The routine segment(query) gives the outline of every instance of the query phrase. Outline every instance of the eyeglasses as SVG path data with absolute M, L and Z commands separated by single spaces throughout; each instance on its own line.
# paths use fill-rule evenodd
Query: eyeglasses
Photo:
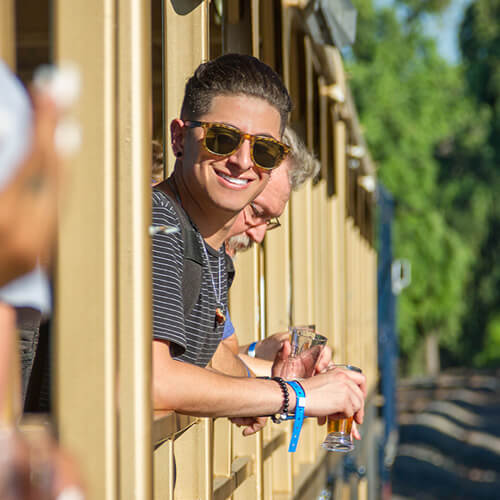
M 194 121 L 185 121 L 185 125 L 190 128 L 198 127 L 202 127 L 205 132 L 203 143 L 204 148 L 210 153 L 219 156 L 229 156 L 236 152 L 241 146 L 244 140 L 249 139 L 251 146 L 251 158 L 254 164 L 258 167 L 265 170 L 270 170 L 278 167 L 289 151 L 289 147 L 281 142 L 269 137 L 252 135 L 243 132 L 237 128 L 222 123 Z
M 252 202 L 250 204 L 253 214 L 252 214 L 254 218 L 264 219 L 266 226 L 266 230 L 269 231 L 277 228 L 281 226 L 281 224 L 278 217 L 265 218 L 265 216 L 258 209 L 256 205 Z

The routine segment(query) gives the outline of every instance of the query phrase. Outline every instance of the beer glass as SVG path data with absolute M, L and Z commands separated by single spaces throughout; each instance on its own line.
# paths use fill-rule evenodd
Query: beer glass
M 291 353 L 284 366 L 281 376 L 286 379 L 290 379 L 304 378 L 312 376 L 321 352 L 328 339 L 314 331 L 314 325 L 308 326 L 299 326 L 291 328 Z
M 327 435 L 321 446 L 328 451 L 345 452 L 353 451 L 354 447 L 351 435 L 353 421 L 353 417 L 345 419 L 335 419 L 328 417 L 327 424 Z M 335 367 L 340 367 L 361 373 L 362 370 L 352 365 L 344 364 L 336 364 Z

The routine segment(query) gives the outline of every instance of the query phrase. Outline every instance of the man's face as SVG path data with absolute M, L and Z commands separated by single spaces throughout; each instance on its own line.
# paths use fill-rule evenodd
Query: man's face
M 269 180 L 270 172 L 257 168 L 251 158 L 251 146 L 249 140 L 244 140 L 240 148 L 231 155 L 226 157 L 216 156 L 206 151 L 202 143 L 205 131 L 202 127 L 190 128 L 183 126 L 181 131 L 183 136 L 182 174 L 186 185 L 202 210 L 210 214 L 215 209 L 235 214 L 258 196 Z M 210 111 L 199 118 L 199 121 L 223 123 L 237 128 L 246 133 L 271 137 L 280 141 L 280 116 L 278 110 L 262 99 L 248 96 L 238 95 L 236 96 L 217 96 L 212 101 Z
M 285 159 L 281 166 L 272 172 L 270 180 L 260 195 L 249 205 L 242 210 L 236 219 L 230 231 L 229 248 L 233 250 L 244 250 L 248 248 L 255 242 L 259 243 L 263 241 L 267 230 L 267 221 L 273 218 L 278 217 L 282 214 L 290 197 L 291 189 L 288 176 L 289 160 Z

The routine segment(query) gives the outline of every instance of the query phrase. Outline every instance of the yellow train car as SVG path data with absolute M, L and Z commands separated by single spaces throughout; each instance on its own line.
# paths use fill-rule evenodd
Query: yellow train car
M 61 214 L 55 274 L 55 326 L 53 334 L 53 417 L 61 443 L 78 457 L 88 488 L 88 497 L 93 500 L 206 499 L 249 499 L 376 498 L 376 448 L 377 328 L 376 253 L 374 247 L 374 168 L 362 136 L 338 48 L 315 41 L 306 24 L 308 1 L 297 0 L 0 0 L 0 56 L 27 82 L 38 64 L 72 62 L 82 71 L 83 93 L 72 113 L 82 126 L 82 150 L 67 163 L 68 185 Z M 360 365 L 368 379 L 367 419 L 352 462 L 346 465 L 341 454 L 327 453 L 319 446 L 327 430 L 308 420 L 296 454 L 286 452 L 291 429 L 269 423 L 257 436 L 246 438 L 226 419 L 202 419 L 171 413 L 154 413 L 151 404 L 151 251 L 148 231 L 151 215 L 151 143 L 153 136 L 169 144 L 168 124 L 179 112 L 185 81 L 201 61 L 227 52 L 244 52 L 261 58 L 280 73 L 295 103 L 290 123 L 322 163 L 319 177 L 294 193 L 282 218 L 282 228 L 267 235 L 265 243 L 237 257 L 237 276 L 230 295 L 232 317 L 242 344 L 254 341 L 294 324 L 311 324 L 328 337 L 336 361 Z M 166 174 L 172 169 L 174 158 L 166 147 Z M 364 464 L 368 475 L 347 473 Z M 176 483 L 174 491 L 174 452 L 176 463 Z

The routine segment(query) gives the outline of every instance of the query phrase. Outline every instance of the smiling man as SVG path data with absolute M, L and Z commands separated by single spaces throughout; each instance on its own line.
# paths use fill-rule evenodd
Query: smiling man
M 280 141 L 291 107 L 290 97 L 279 77 L 271 68 L 251 56 L 229 54 L 199 66 L 187 83 L 180 117 L 171 123 L 172 149 L 177 158 L 173 175 L 157 186 L 153 193 L 153 223 L 157 225 L 178 226 L 185 228 L 174 234 L 157 234 L 153 241 L 153 388 L 155 409 L 175 409 L 181 413 L 205 416 L 251 417 L 244 434 L 255 432 L 263 425 L 264 420 L 256 417 L 295 409 L 296 401 L 295 394 L 283 381 L 230 377 L 206 368 L 222 337 L 227 305 L 228 273 L 226 266 L 224 243 L 239 212 L 260 194 L 268 182 L 271 171 L 278 167 L 288 152 L 288 147 Z M 307 396 L 306 415 L 324 416 L 335 413 L 362 421 L 365 392 L 365 377 L 354 372 L 335 370 L 302 382 Z M 194 262 L 201 265 L 201 284 L 192 305 L 185 307 L 192 297 L 185 292 L 189 265 Z M 196 256 L 187 256 L 188 240 L 194 240 L 199 249 Z

